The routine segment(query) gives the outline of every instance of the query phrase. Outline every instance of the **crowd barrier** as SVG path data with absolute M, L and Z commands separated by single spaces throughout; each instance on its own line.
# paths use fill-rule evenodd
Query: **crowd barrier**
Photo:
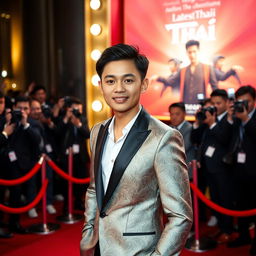
M 86 184 L 90 182 L 90 178 L 81 179 L 73 177 L 73 159 L 72 148 L 69 148 L 68 174 L 65 172 L 50 159 L 47 155 L 43 154 L 33 168 L 25 175 L 17 179 L 10 180 L 6 180 L 0 179 L 0 186 L 13 186 L 21 184 L 27 181 L 41 169 L 42 181 L 42 186 L 38 194 L 32 202 L 24 207 L 16 208 L 9 207 L 2 204 L 0 204 L 0 210 L 9 213 L 22 213 L 26 212 L 36 206 L 42 199 L 43 220 L 43 224 L 47 224 L 46 215 L 46 192 L 48 181 L 46 178 L 46 164 L 48 164 L 55 172 L 68 181 L 68 213 L 69 219 L 72 215 L 73 210 L 72 205 L 72 183 L 82 184 Z M 252 216 L 256 215 L 256 209 L 240 211 L 225 208 L 213 202 L 209 199 L 198 189 L 197 182 L 197 172 L 196 161 L 192 161 L 193 173 L 193 182 L 189 184 L 193 192 L 193 204 L 194 216 L 195 238 L 196 241 L 199 241 L 199 217 L 198 202 L 198 198 L 208 206 L 214 210 L 227 215 L 237 217 L 245 217 Z

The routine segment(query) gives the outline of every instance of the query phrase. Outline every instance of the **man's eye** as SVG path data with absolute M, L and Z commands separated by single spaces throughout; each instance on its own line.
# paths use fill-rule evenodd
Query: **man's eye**
M 112 85 L 113 83 L 114 85 L 114 80 L 106 80 L 106 84 Z
M 132 79 L 125 79 L 125 81 L 123 81 L 127 84 L 130 84 L 134 82 L 134 80 Z

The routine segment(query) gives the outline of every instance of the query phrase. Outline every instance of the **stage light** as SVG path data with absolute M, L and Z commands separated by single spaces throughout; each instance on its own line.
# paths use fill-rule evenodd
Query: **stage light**
M 91 0 L 90 3 L 90 5 L 91 9 L 96 10 L 98 10 L 100 8 L 101 4 L 102 3 L 98 0 Z
M 96 73 L 94 76 L 93 74 L 91 81 L 94 86 L 98 86 L 99 84 L 100 79 L 98 75 Z
M 101 26 L 98 24 L 93 24 L 92 26 L 91 24 L 90 30 L 91 34 L 93 34 L 95 36 L 99 35 L 101 32 Z
M 12 86 L 13 90 L 14 89 L 17 87 L 16 83 L 13 83 Z
M 100 112 L 102 110 L 103 106 L 102 102 L 98 100 L 96 100 L 92 102 L 92 107 L 93 111 L 98 112 Z
M 96 49 L 94 49 L 91 53 L 91 58 L 95 61 L 96 61 L 100 58 L 101 54 L 100 50 Z
M 8 74 L 6 70 L 3 70 L 1 74 L 3 78 L 7 77 Z

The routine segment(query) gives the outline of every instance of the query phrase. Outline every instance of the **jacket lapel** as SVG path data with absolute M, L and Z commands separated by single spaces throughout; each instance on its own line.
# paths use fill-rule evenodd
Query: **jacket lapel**
M 102 172 L 101 163 L 103 150 L 105 142 L 107 138 L 108 132 L 108 128 L 110 123 L 112 119 L 110 119 L 105 125 L 101 125 L 100 129 L 99 130 L 97 139 L 95 152 L 94 165 L 95 184 L 96 188 L 96 194 L 98 206 L 99 209 L 103 208 L 102 207 L 102 203 L 104 195 L 104 190 L 102 178 Z
M 149 115 L 142 109 L 138 117 L 127 136 L 127 137 L 115 161 L 112 172 L 110 178 L 108 187 L 106 193 L 104 197 L 102 206 L 102 210 L 105 210 L 106 206 L 120 181 L 124 172 L 128 165 L 147 137 L 151 131 L 148 129 L 149 119 Z

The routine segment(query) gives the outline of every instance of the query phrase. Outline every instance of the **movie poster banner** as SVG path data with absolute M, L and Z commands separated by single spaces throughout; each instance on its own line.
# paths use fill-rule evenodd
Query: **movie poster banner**
M 189 115 L 193 115 L 199 106 L 198 101 L 209 96 L 213 88 L 227 89 L 229 93 L 233 93 L 239 86 L 247 84 L 256 85 L 255 61 L 256 57 L 256 17 L 254 13 L 256 8 L 256 1 L 252 0 L 241 1 L 237 0 L 221 0 L 217 1 L 205 0 L 125 0 L 125 20 L 124 24 L 125 38 L 125 43 L 136 45 L 150 60 L 148 76 L 150 80 L 149 89 L 142 97 L 142 104 L 151 114 L 166 120 L 169 116 L 168 107 L 171 103 L 182 101 L 186 102 L 186 110 Z M 191 83 L 190 70 L 190 63 L 185 46 L 186 42 L 191 39 L 198 40 L 200 44 L 200 50 L 198 54 L 202 72 L 197 74 L 206 86 L 200 91 L 195 83 Z M 208 75 L 213 73 L 213 78 Z

